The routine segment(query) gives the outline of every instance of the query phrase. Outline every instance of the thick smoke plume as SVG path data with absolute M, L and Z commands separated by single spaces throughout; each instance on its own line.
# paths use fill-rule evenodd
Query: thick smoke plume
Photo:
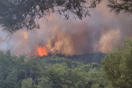
M 48 49 L 49 49 L 51 53 L 60 53 L 68 55 L 73 55 L 75 53 L 74 48 L 73 41 L 70 35 L 62 32 L 60 31 L 58 30 L 60 29 L 56 29 L 52 37 L 48 40 L 47 45 L 46 45 Z
M 124 44 L 124 39 L 128 37 L 132 37 L 132 24 L 131 26 L 132 21 L 132 17 L 127 15 L 128 14 L 122 14 L 116 15 L 107 8 L 106 3 L 105 1 L 101 1 L 103 2 L 97 6 L 96 9 L 91 9 L 91 17 L 84 18 L 83 20 L 76 20 L 71 16 L 69 20 L 65 20 L 64 17 L 60 17 L 59 14 L 52 14 L 49 16 L 47 16 L 47 20 L 45 19 L 39 19 L 40 29 L 31 31 L 22 30 L 18 31 L 14 34 L 13 35 L 10 40 L 5 37 L 9 34 L 5 32 L 2 32 L 2 28 L 1 26 L 1 30 L 2 34 L 0 33 L 0 49 L 4 51 L 10 49 L 11 53 L 18 56 L 21 55 L 26 54 L 27 56 L 31 56 L 36 55 L 36 50 L 38 46 L 42 45 L 46 45 L 46 46 L 50 53 L 57 53 L 66 55 L 81 54 L 86 53 L 99 52 L 106 53 L 112 51 L 115 47 L 119 47 Z M 6 34 L 4 36 L 3 33 L 4 33 Z

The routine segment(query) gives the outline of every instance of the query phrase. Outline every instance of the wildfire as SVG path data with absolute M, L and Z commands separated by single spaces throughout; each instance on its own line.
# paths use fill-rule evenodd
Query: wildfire
M 38 47 L 37 48 L 37 55 L 40 56 L 47 56 L 48 54 L 48 49 L 47 51 L 46 46 L 40 46 Z

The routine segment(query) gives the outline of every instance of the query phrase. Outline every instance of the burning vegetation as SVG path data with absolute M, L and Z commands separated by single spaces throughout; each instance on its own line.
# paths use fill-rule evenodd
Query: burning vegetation
M 48 50 L 45 45 L 43 46 L 38 46 L 36 51 L 38 56 L 42 56 L 40 57 L 44 56 L 47 56 L 49 51 Z

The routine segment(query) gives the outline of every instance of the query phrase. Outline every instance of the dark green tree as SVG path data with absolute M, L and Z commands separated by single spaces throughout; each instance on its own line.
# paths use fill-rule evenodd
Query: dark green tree
M 44 65 L 45 64 L 41 63 L 40 59 L 36 59 L 32 58 L 29 59 L 27 58 L 23 55 L 18 57 L 14 56 L 11 56 L 10 52 L 8 50 L 8 52 L 4 54 L 3 52 L 0 52 L 0 88 L 19 88 L 23 85 L 22 84 L 21 85 L 22 81 L 28 79 L 26 78 L 31 78 L 32 80 L 32 85 L 33 83 L 32 87 L 34 88 L 36 88 L 34 87 L 39 88 L 39 84 L 37 87 L 38 77 L 40 73 L 40 71 L 44 69 Z
M 8 76 L 6 78 L 6 87 L 4 88 L 18 88 L 19 86 L 18 87 L 17 76 L 17 70 L 15 69 L 13 69 L 12 72 L 8 73 Z
M 1 77 L 0 82 L 1 82 L 0 85 L 1 88 L 12 88 L 10 87 L 17 88 L 18 87 L 17 76 L 17 70 L 15 65 L 15 61 L 17 57 L 13 56 L 12 57 L 9 51 L 5 54 L 2 52 L 0 52 L 0 79 Z

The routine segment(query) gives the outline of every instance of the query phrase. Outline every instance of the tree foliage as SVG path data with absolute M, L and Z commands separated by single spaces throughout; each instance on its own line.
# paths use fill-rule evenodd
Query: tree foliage
M 105 82 L 100 71 L 100 66 L 98 63 L 86 64 L 81 63 L 66 59 L 66 58 L 59 57 L 55 55 L 51 56 L 51 59 L 45 59 L 47 58 L 40 59 L 38 58 L 34 59 L 33 57 L 29 58 L 29 59 L 24 56 L 18 56 L 20 57 L 12 56 L 11 56 L 10 52 L 5 53 L 5 54 L 2 52 L 0 52 L 0 88 L 104 88 L 104 82 Z
M 117 50 L 117 49 L 110 53 L 106 56 L 103 62 L 102 70 L 104 74 L 104 76 L 107 81 L 108 88 L 131 88 L 132 82 L 132 63 L 131 65 L 132 61 L 132 39 L 128 39 L 126 42 L 126 44 L 119 50 Z
M 72 13 L 76 19 L 77 16 L 80 20 L 81 19 L 89 14 L 88 8 L 92 8 L 96 6 L 100 1 L 101 0 L 94 0 L 87 2 L 86 1 L 88 0 L 0 0 L 0 24 L 2 24 L 5 28 L 5 30 L 10 31 L 8 32 L 13 33 L 18 30 L 23 28 L 24 27 L 30 30 L 34 28 L 39 28 L 39 24 L 37 24 L 36 19 L 37 18 L 39 18 L 44 17 L 52 12 L 57 12 L 61 15 L 65 16 L 66 20 L 67 19 L 69 18 L 69 14 Z M 88 6 L 85 5 L 88 4 Z
M 111 9 L 112 10 L 116 11 L 114 12 L 117 13 L 117 14 L 121 12 L 127 13 L 131 13 L 132 11 L 132 0 L 109 0 L 108 8 L 109 6 Z
M 92 65 L 85 66 L 87 65 L 83 65 L 76 67 L 68 68 L 67 64 L 65 63 L 61 64 L 55 64 L 49 67 L 44 71 L 41 73 L 40 78 L 44 78 L 40 80 L 44 80 L 42 84 L 41 82 L 42 87 L 41 85 L 42 88 L 48 86 L 50 88 L 104 88 L 105 84 L 104 86 L 104 78 L 102 76 L 101 72 L 96 70 L 99 69 L 95 67 L 91 68 L 90 66 Z M 88 67 L 86 68 L 90 70 L 88 72 L 85 67 Z
M 26 79 L 25 78 L 22 82 L 22 88 L 31 88 L 32 84 L 32 79 L 30 78 Z
M 44 69 L 44 66 L 40 64 L 42 63 L 38 60 L 41 60 L 39 59 L 36 60 L 31 58 L 29 59 L 28 59 L 24 56 L 17 57 L 15 56 L 11 56 L 10 52 L 8 50 L 8 52 L 4 54 L 3 52 L 0 52 L 0 79 L 1 77 L 0 82 L 0 84 L 1 88 L 20 88 L 22 84 L 21 85 L 22 80 L 29 78 L 32 78 L 33 84 L 36 85 L 38 80 L 37 79 L 39 75 L 40 70 Z

